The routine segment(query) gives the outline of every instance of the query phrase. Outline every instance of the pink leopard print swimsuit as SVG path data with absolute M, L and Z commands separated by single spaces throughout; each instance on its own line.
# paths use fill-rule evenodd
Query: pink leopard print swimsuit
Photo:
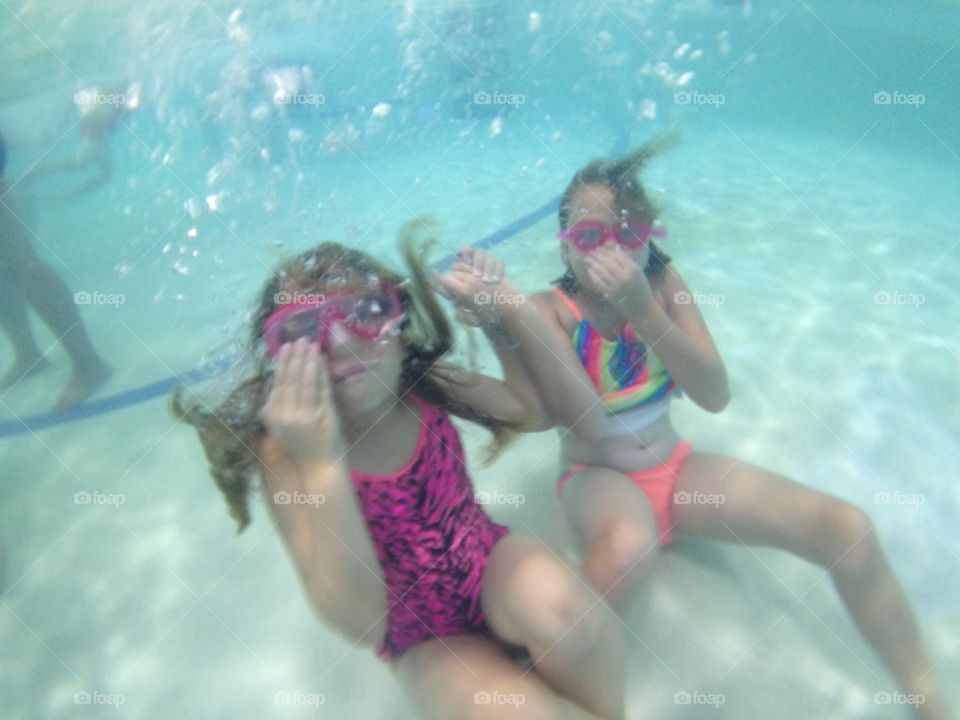
M 389 477 L 351 471 L 351 477 L 388 589 L 387 632 L 377 647 L 377 656 L 387 660 L 399 657 L 411 646 L 429 638 L 459 633 L 489 633 L 480 604 L 481 581 L 487 559 L 495 543 L 510 531 L 490 519 L 475 498 L 473 488 L 465 468 L 459 434 L 444 411 L 410 394 L 420 408 L 420 429 L 416 448 L 406 467 Z

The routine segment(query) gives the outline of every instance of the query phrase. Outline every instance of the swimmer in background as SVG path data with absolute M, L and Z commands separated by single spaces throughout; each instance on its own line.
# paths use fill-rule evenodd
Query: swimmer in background
M 69 289 L 62 279 L 37 254 L 30 239 L 32 232 L 23 220 L 24 214 L 13 202 L 4 175 L 6 160 L 6 146 L 0 136 L 0 327 L 11 341 L 15 355 L 13 365 L 0 379 L 0 390 L 4 390 L 48 367 L 48 360 L 38 346 L 32 332 L 27 311 L 29 304 L 63 346 L 71 361 L 73 369 L 71 380 L 54 406 L 54 412 L 64 411 L 79 404 L 103 385 L 112 373 L 111 368 L 96 352 L 86 332 Z
M 109 141 L 124 114 L 134 110 L 139 106 L 139 85 L 135 83 L 128 86 L 118 82 L 105 88 L 86 88 L 74 94 L 73 101 L 79 112 L 79 137 L 76 150 L 72 157 L 34 166 L 23 175 L 20 182 L 27 185 L 42 177 L 56 175 L 92 174 L 78 186 L 61 195 L 56 199 L 63 200 L 71 199 L 85 194 L 103 185 L 111 178 L 113 169 Z

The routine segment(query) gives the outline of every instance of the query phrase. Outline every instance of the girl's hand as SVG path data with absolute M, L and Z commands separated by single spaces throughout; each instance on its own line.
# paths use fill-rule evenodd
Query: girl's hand
M 500 299 L 507 297 L 519 297 L 519 292 L 504 276 L 504 262 L 478 249 L 471 248 L 464 246 L 461 250 L 450 272 L 444 276 L 436 276 L 438 291 L 455 304 L 457 320 L 473 326 L 489 326 L 499 323 Z
M 294 343 L 285 344 L 280 350 L 269 396 L 258 415 L 267 427 L 269 434 L 278 440 L 301 466 L 332 465 L 345 457 L 346 452 L 336 409 L 333 401 L 329 373 L 325 359 L 315 343 L 309 343 L 303 337 Z
M 613 243 L 606 243 L 586 258 L 587 274 L 596 292 L 605 298 L 623 316 L 628 319 L 653 307 L 655 303 L 651 287 L 643 270 L 620 246 Z
M 454 266 L 455 271 L 459 266 L 463 269 L 471 272 L 486 284 L 495 285 L 501 282 L 504 278 L 504 262 L 480 249 L 476 249 L 468 246 L 462 246 L 458 254 L 458 261 Z

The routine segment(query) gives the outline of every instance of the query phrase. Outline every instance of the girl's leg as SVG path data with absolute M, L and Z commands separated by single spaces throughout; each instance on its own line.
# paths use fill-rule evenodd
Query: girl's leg
M 722 503 L 674 505 L 674 532 L 692 534 L 730 542 L 777 547 L 800 556 L 826 569 L 858 628 L 906 693 L 924 695 L 926 702 L 917 708 L 917 717 L 930 718 L 947 717 L 910 606 L 882 550 L 869 518 L 858 507 L 747 463 L 720 455 L 692 452 L 677 481 L 676 491 L 718 496 Z
M 420 643 L 406 652 L 395 664 L 397 675 L 411 704 L 421 717 L 431 720 L 465 720 L 503 718 L 514 720 L 601 720 L 570 701 L 560 696 L 535 672 L 525 671 L 509 658 L 492 640 L 477 635 L 452 635 Z
M 38 347 L 31 329 L 26 305 L 13 280 L 0 273 L 0 327 L 8 336 L 13 346 L 14 354 L 14 361 L 8 372 L 0 379 L 0 389 L 14 385 L 21 379 L 48 366 L 48 362 Z
M 623 474 L 606 468 L 588 467 L 571 476 L 561 490 L 560 499 L 584 559 L 583 572 L 593 586 L 621 616 L 625 614 L 634 596 L 637 584 L 647 572 L 658 553 L 659 543 L 656 519 L 645 495 Z
M 510 535 L 499 541 L 490 556 L 484 575 L 481 601 L 488 623 L 498 637 L 504 641 L 527 647 L 535 663 L 535 670 L 557 691 L 589 711 L 609 720 L 623 718 L 625 701 L 626 650 L 625 629 L 606 603 L 596 595 L 585 578 L 579 575 L 541 542 L 532 538 Z
M 91 342 L 67 285 L 52 269 L 31 251 L 30 255 L 23 255 L 17 268 L 19 292 L 59 340 L 70 358 L 73 370 L 71 380 L 55 405 L 54 410 L 61 411 L 77 405 L 96 391 L 111 375 L 112 370 L 96 351 Z

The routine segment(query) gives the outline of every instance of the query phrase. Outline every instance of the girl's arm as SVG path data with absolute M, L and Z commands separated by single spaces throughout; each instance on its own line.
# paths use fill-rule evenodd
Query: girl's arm
M 689 299 L 693 297 L 686 284 L 673 268 L 667 266 L 662 281 L 662 292 L 667 302 L 663 310 L 655 303 L 650 285 L 642 269 L 619 247 L 603 247 L 591 255 L 588 261 L 588 275 L 597 292 L 607 298 L 632 326 L 638 335 L 652 348 L 680 389 L 701 407 L 710 412 L 719 412 L 729 403 L 729 387 L 725 367 L 698 308 Z
M 538 300 L 503 306 L 501 318 L 504 329 L 514 344 L 528 376 L 537 390 L 543 404 L 555 424 L 567 429 L 579 438 L 588 441 L 597 441 L 604 436 L 607 426 L 607 414 L 570 343 L 557 321 L 548 319 L 551 313 L 550 308 Z M 507 292 L 520 293 L 511 285 L 507 284 Z
M 281 351 L 270 395 L 260 414 L 269 431 L 261 446 L 261 468 L 268 505 L 295 564 L 308 599 L 318 615 L 351 641 L 358 641 L 375 628 L 385 613 L 386 594 L 379 564 L 351 482 L 323 358 L 313 345 L 302 344 Z
M 442 280 L 442 291 L 458 305 L 458 317 L 465 308 L 468 316 L 479 318 L 473 324 L 484 324 L 510 379 L 509 388 L 529 406 L 536 404 L 538 414 L 535 429 L 545 429 L 558 425 L 568 428 L 578 437 L 588 440 L 600 439 L 606 428 L 606 414 L 561 328 L 544 316 L 540 309 L 503 276 L 503 264 L 478 250 L 464 247 L 461 251 L 461 261 L 455 264 L 452 272 Z
M 662 309 L 655 304 L 649 305 L 627 318 L 638 334 L 648 342 L 680 389 L 702 408 L 710 412 L 719 413 L 729 403 L 730 393 L 726 369 L 700 311 L 692 299 L 692 294 L 685 282 L 673 268 L 667 267 L 663 278 L 662 287 L 666 307 Z

